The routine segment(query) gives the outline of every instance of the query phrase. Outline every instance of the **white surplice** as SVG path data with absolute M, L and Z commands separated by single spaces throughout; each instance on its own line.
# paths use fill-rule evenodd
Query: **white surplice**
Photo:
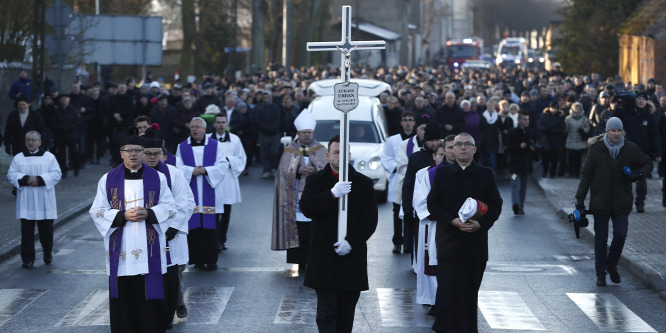
M 222 146 L 222 150 L 229 163 L 229 168 L 230 174 L 224 177 L 221 184 L 224 195 L 223 200 L 225 204 L 230 205 L 241 202 L 241 194 L 239 182 L 239 177 L 245 169 L 247 157 L 240 139 L 237 135 L 230 133 L 225 133 L 225 136 L 229 136 L 229 141 L 224 141 L 220 142 L 217 133 L 214 133 L 209 136 L 218 140 L 218 144 Z
M 397 188 L 398 178 L 397 165 L 397 161 L 401 145 L 403 141 L 401 134 L 397 134 L 388 138 L 384 145 L 381 156 L 382 165 L 386 172 L 389 185 L 388 188 L 388 199 L 395 203 L 402 203 L 395 201 L 395 192 Z
M 394 202 L 398 204 L 402 204 L 402 188 L 409 158 L 407 154 L 407 145 L 410 140 L 413 142 L 414 146 L 412 153 L 421 150 L 417 143 L 417 134 L 401 142 L 398 154 L 396 161 L 397 175 L 398 173 L 397 179 Z
M 437 283 L 436 276 L 425 275 L 425 265 L 436 265 L 436 249 L 435 245 L 436 221 L 425 218 L 431 215 L 427 209 L 427 199 L 431 186 L 429 176 L 429 167 L 418 170 L 416 174 L 413 201 L 413 206 L 416 213 L 420 217 L 418 236 L 418 243 L 417 254 L 414 260 L 414 268 L 417 275 L 417 280 L 416 303 L 434 305 L 437 288 Z M 429 258 L 429 262 L 425 263 L 425 250 L 428 249 Z M 426 239 L 426 230 L 427 228 L 428 239 Z
M 222 145 L 218 144 L 215 162 L 213 166 L 204 166 L 207 174 L 196 176 L 198 193 L 192 193 L 198 199 L 199 205 L 199 212 L 203 213 L 203 182 L 204 180 L 215 190 L 215 211 L 218 215 L 224 213 L 224 190 L 221 185 L 229 169 L 229 164 L 224 153 Z M 177 167 L 181 170 L 183 175 L 187 179 L 188 185 L 192 178 L 192 173 L 195 167 L 185 165 L 182 160 L 182 156 L 179 145 L 176 153 L 177 161 Z M 195 163 L 195 165 L 199 166 L 203 165 L 204 151 L 205 146 L 192 146 Z M 205 145 L 209 144 L 210 137 L 204 135 Z M 191 137 L 188 137 L 187 142 L 191 145 Z
M 16 209 L 16 219 L 39 220 L 52 220 L 57 218 L 57 209 L 55 191 L 54 187 L 61 180 L 61 171 L 54 155 L 49 152 L 44 152 L 43 156 L 31 156 L 27 157 L 22 153 L 17 154 L 13 159 L 9 168 L 7 176 L 10 183 L 17 188 Z M 32 176 L 39 176 L 44 180 L 45 186 L 19 186 L 19 182 L 25 175 Z
M 169 242 L 171 265 L 186 265 L 189 260 L 189 252 L 187 240 L 187 235 L 189 231 L 188 222 L 191 216 L 193 210 L 196 205 L 192 191 L 187 180 L 179 169 L 171 165 L 167 165 L 169 169 L 172 187 L 171 188 L 175 203 L 176 213 L 170 226 L 178 230 L 176 236 Z
M 145 221 L 137 222 L 127 221 L 124 227 L 120 250 L 120 257 L 118 271 L 118 276 L 128 276 L 148 274 L 148 258 L 151 254 L 148 248 Z M 158 173 L 160 180 L 160 195 L 158 199 L 158 204 L 151 208 L 159 223 L 153 225 L 159 237 L 160 252 L 151 255 L 160 255 L 161 261 L 161 274 L 165 274 L 167 269 L 165 248 L 166 244 L 165 232 L 171 225 L 176 215 L 175 203 L 164 174 Z M 89 212 L 98 230 L 104 238 L 104 248 L 107 254 L 106 264 L 107 274 L 110 275 L 109 254 L 109 242 L 112 242 L 111 235 L 117 228 L 111 226 L 119 210 L 111 208 L 107 195 L 106 181 L 108 173 L 99 180 L 96 197 Z M 144 207 L 144 198 L 143 179 L 138 180 L 124 180 L 124 199 L 126 203 L 125 210 L 134 207 Z

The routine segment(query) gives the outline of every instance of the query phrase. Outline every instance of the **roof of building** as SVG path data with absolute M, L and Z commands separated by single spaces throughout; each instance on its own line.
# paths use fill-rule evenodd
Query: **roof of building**
M 620 34 L 645 36 L 659 40 L 666 40 L 666 9 L 666 0 L 648 0 L 641 3 L 635 11 L 623 23 L 619 30 Z

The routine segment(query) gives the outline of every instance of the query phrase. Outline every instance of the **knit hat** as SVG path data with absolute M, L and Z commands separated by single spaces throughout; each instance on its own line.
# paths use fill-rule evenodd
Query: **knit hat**
M 623 130 L 623 124 L 621 120 L 619 118 L 615 117 L 612 117 L 607 121 L 606 126 L 606 132 L 607 132 L 612 129 L 618 129 Z
M 434 140 L 442 140 L 444 137 L 443 133 L 441 129 L 441 128 L 437 122 L 431 122 L 426 125 L 426 126 L 424 130 L 425 131 L 424 138 L 425 141 Z

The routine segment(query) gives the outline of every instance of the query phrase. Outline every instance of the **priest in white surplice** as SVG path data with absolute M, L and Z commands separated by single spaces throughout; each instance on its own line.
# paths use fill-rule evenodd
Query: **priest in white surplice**
M 21 220 L 21 257 L 24 268 L 33 268 L 35 257 L 34 229 L 36 223 L 38 228 L 40 241 L 43 249 L 43 262 L 49 265 L 52 261 L 53 233 L 53 220 L 57 218 L 56 200 L 54 186 L 61 180 L 61 171 L 54 155 L 41 148 L 41 134 L 35 131 L 31 131 L 25 134 L 25 148 L 22 152 L 15 155 L 11 163 L 7 176 L 10 183 L 17 189 L 16 218 Z
M 228 115 L 224 113 L 219 113 L 214 116 L 214 123 L 215 133 L 212 133 L 208 136 L 218 141 L 229 163 L 229 174 L 223 179 L 221 184 L 224 195 L 223 199 L 224 205 L 224 213 L 220 215 L 217 221 L 217 234 L 218 250 L 226 250 L 227 232 L 229 224 L 232 205 L 241 202 L 241 195 L 239 182 L 238 178 L 244 170 L 247 158 L 241 141 L 238 136 L 227 131 Z
M 185 318 L 187 314 L 187 309 L 184 303 L 183 295 L 184 287 L 182 275 L 189 259 L 187 236 L 189 230 L 188 222 L 195 205 L 194 197 L 188 182 L 180 170 L 174 166 L 165 164 L 166 156 L 162 139 L 153 137 L 153 133 L 150 129 L 146 131 L 146 136 L 142 137 L 142 143 L 144 147 L 144 163 L 150 167 L 166 175 L 168 185 L 172 193 L 175 203 L 176 213 L 172 223 L 166 233 L 167 244 L 169 248 L 167 255 L 166 295 L 167 305 L 167 329 L 172 328 L 172 321 L 175 313 L 181 318 Z
M 109 277 L 110 309 L 111 332 L 163 332 L 166 328 L 166 316 L 165 287 L 163 276 L 167 271 L 167 245 L 165 233 L 171 225 L 176 214 L 175 204 L 165 175 L 142 163 L 144 150 L 137 135 L 125 135 L 120 140 L 122 164 L 103 176 L 99 181 L 96 197 L 90 210 L 90 214 L 98 230 L 104 238 L 104 245 L 106 252 L 106 266 Z
M 189 228 L 188 241 L 190 257 L 190 263 L 194 264 L 196 269 L 217 270 L 218 253 L 215 239 L 217 214 L 224 213 L 224 192 L 222 182 L 229 170 L 229 164 L 221 146 L 218 141 L 211 139 L 205 135 L 206 127 L 206 121 L 199 117 L 194 117 L 190 122 L 190 137 L 178 145 L 177 154 L 177 166 L 188 181 L 194 195 L 196 205 L 189 220 Z

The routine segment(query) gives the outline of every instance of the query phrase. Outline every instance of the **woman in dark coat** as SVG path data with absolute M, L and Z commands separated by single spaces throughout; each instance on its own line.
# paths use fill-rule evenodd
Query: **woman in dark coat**
M 548 108 L 545 109 L 537 124 L 537 128 L 547 140 L 549 147 L 542 151 L 543 172 L 542 177 L 546 177 L 549 173 L 551 178 L 556 177 L 556 172 L 559 152 L 564 143 L 565 120 L 563 112 L 558 107 L 557 101 L 553 101 Z
M 25 134 L 28 132 L 33 130 L 38 132 L 43 135 L 45 129 L 43 120 L 41 114 L 37 111 L 31 110 L 30 105 L 25 97 L 19 97 L 15 102 L 16 110 L 12 111 L 7 117 L 4 135 L 5 150 L 8 154 L 13 156 L 22 151 L 25 146 Z M 25 118 L 22 122 L 21 118 Z
M 496 159 L 500 144 L 500 132 L 502 128 L 502 122 L 495 107 L 497 107 L 493 101 L 488 101 L 486 105 L 487 106 L 487 110 L 483 112 L 479 120 L 479 128 L 478 132 L 479 138 L 478 149 L 480 153 L 480 161 L 482 165 L 492 169 L 495 172 L 497 167 Z
M 310 251 L 304 285 L 316 290 L 318 298 L 317 313 L 317 323 L 320 331 L 345 331 L 351 332 L 356 304 L 361 291 L 369 289 L 367 270 L 367 241 L 375 231 L 378 220 L 377 205 L 372 180 L 349 167 L 349 181 L 353 184 L 348 195 L 348 215 L 346 240 L 352 250 L 345 255 L 336 253 L 338 222 L 338 199 L 333 195 L 331 190 L 338 182 L 337 173 L 333 174 L 332 163 L 334 168 L 339 164 L 339 145 L 333 137 L 329 143 L 327 157 L 330 163 L 317 173 L 308 176 L 305 188 L 299 203 L 302 213 L 307 217 L 312 219 Z

